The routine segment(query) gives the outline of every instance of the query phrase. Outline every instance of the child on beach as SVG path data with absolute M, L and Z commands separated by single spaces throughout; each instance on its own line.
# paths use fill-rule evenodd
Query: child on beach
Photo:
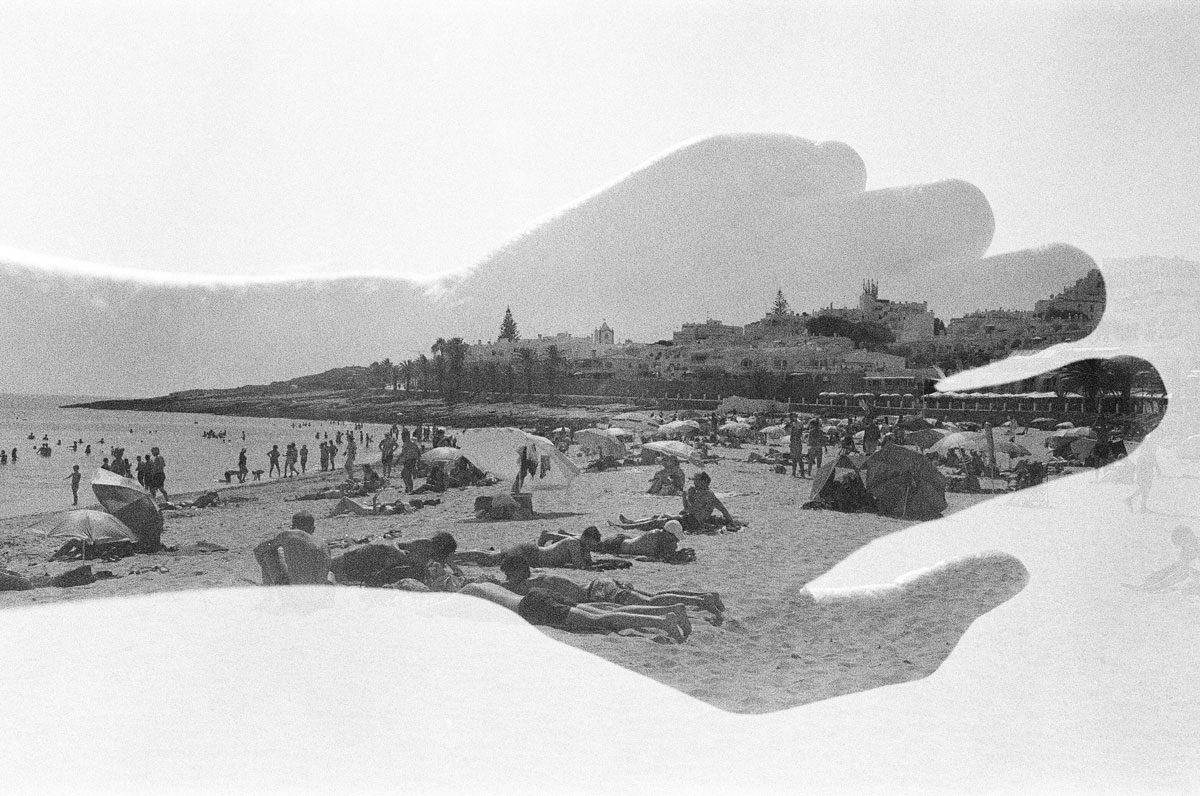
M 80 466 L 74 464 L 72 472 L 68 477 L 70 483 L 72 494 L 72 505 L 78 505 L 78 492 L 81 479 Z

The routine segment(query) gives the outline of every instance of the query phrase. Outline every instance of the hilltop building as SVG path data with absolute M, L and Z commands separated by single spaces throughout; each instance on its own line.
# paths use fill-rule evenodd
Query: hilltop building
M 1099 269 L 1090 269 L 1086 275 L 1061 292 L 1047 299 L 1036 302 L 1034 312 L 1045 317 L 1057 316 L 1062 317 L 1077 316 L 1089 321 L 1094 325 L 1102 316 L 1106 298 L 1106 292 L 1103 278 Z
M 887 327 L 894 335 L 897 342 L 908 343 L 932 340 L 934 336 L 935 318 L 925 302 L 902 302 L 878 298 L 878 283 L 873 280 L 865 280 L 859 299 L 858 306 L 849 308 L 835 308 L 831 305 L 818 311 L 816 315 L 838 317 L 854 322 L 875 322 Z

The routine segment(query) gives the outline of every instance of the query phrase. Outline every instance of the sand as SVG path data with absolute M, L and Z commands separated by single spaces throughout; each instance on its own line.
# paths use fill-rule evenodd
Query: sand
M 957 567 L 928 574 L 906 587 L 870 587 L 835 592 L 807 590 L 805 585 L 866 544 L 916 523 L 874 515 L 802 510 L 812 483 L 745 460 L 759 445 L 716 450 L 723 459 L 708 467 L 715 490 L 734 514 L 750 523 L 738 533 L 684 536 L 681 545 L 696 549 L 696 562 L 678 565 L 636 561 L 630 569 L 601 573 L 554 569 L 580 583 L 611 574 L 648 592 L 671 588 L 720 592 L 728 611 L 719 625 L 704 611 L 692 611 L 693 634 L 684 645 L 664 644 L 639 635 L 581 635 L 546 628 L 551 636 L 730 711 L 761 713 L 927 676 L 939 667 L 975 618 L 1019 591 L 1025 583 L 1025 571 L 1011 556 L 995 554 L 959 562 Z M 406 540 L 445 530 L 455 535 L 461 549 L 500 547 L 535 538 L 545 529 L 577 532 L 592 524 L 605 528 L 609 519 L 677 510 L 679 499 L 643 494 L 654 468 L 648 465 L 579 476 L 569 490 L 534 494 L 538 518 L 531 521 L 479 522 L 471 515 L 475 496 L 495 492 L 497 487 L 450 490 L 439 505 L 395 517 L 326 517 L 337 501 L 291 501 L 296 494 L 340 481 L 342 472 L 251 484 L 224 490 L 225 505 L 168 513 L 163 543 L 181 547 L 203 540 L 229 548 L 228 552 L 191 555 L 141 555 L 112 563 L 92 562 L 94 570 L 108 570 L 118 577 L 85 586 L 0 593 L 0 607 L 258 584 L 261 574 L 251 552 L 255 544 L 287 526 L 294 511 L 308 509 L 317 517 L 317 537 L 382 540 L 383 533 L 398 529 Z M 24 530 L 45 517 L 28 517 L 0 522 L 0 559 L 7 568 L 29 575 L 55 574 L 78 564 L 46 562 L 57 543 Z M 950 513 L 990 497 L 950 494 Z M 468 575 L 496 571 L 464 566 Z

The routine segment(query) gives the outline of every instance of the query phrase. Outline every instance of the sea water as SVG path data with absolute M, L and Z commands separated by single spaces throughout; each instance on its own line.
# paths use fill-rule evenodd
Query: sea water
M 308 472 L 319 469 L 320 454 L 317 434 L 334 439 L 337 431 L 348 433 L 353 423 L 200 414 L 60 408 L 67 404 L 97 399 L 84 397 L 0 394 L 0 446 L 10 458 L 7 464 L 0 465 L 0 517 L 12 517 L 71 508 L 70 476 L 73 465 L 79 465 L 82 478 L 79 493 L 79 508 L 97 505 L 89 479 L 115 446 L 125 449 L 124 457 L 135 467 L 137 457 L 149 454 L 151 447 L 158 447 L 166 462 L 166 490 L 170 496 L 224 484 L 224 471 L 236 469 L 240 448 L 247 448 L 249 470 L 269 470 L 267 454 L 273 444 L 283 453 L 288 442 L 309 447 Z M 377 460 L 379 451 L 367 451 L 360 442 L 358 462 Z M 367 425 L 363 430 L 378 441 L 386 427 Z M 225 432 L 225 439 L 205 438 L 204 431 Z M 36 451 L 47 441 L 52 454 L 46 458 Z M 338 463 L 343 462 L 344 442 L 339 447 Z M 11 458 L 14 447 L 18 453 L 15 464 Z M 71 443 L 83 439 L 75 451 Z M 83 452 L 90 443 L 91 455 Z

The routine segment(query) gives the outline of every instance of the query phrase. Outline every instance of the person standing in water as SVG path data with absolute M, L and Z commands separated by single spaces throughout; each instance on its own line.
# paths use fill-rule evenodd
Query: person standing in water
M 74 465 L 71 473 L 68 477 L 72 493 L 72 505 L 78 505 L 78 492 L 81 479 L 82 478 L 79 465 Z

